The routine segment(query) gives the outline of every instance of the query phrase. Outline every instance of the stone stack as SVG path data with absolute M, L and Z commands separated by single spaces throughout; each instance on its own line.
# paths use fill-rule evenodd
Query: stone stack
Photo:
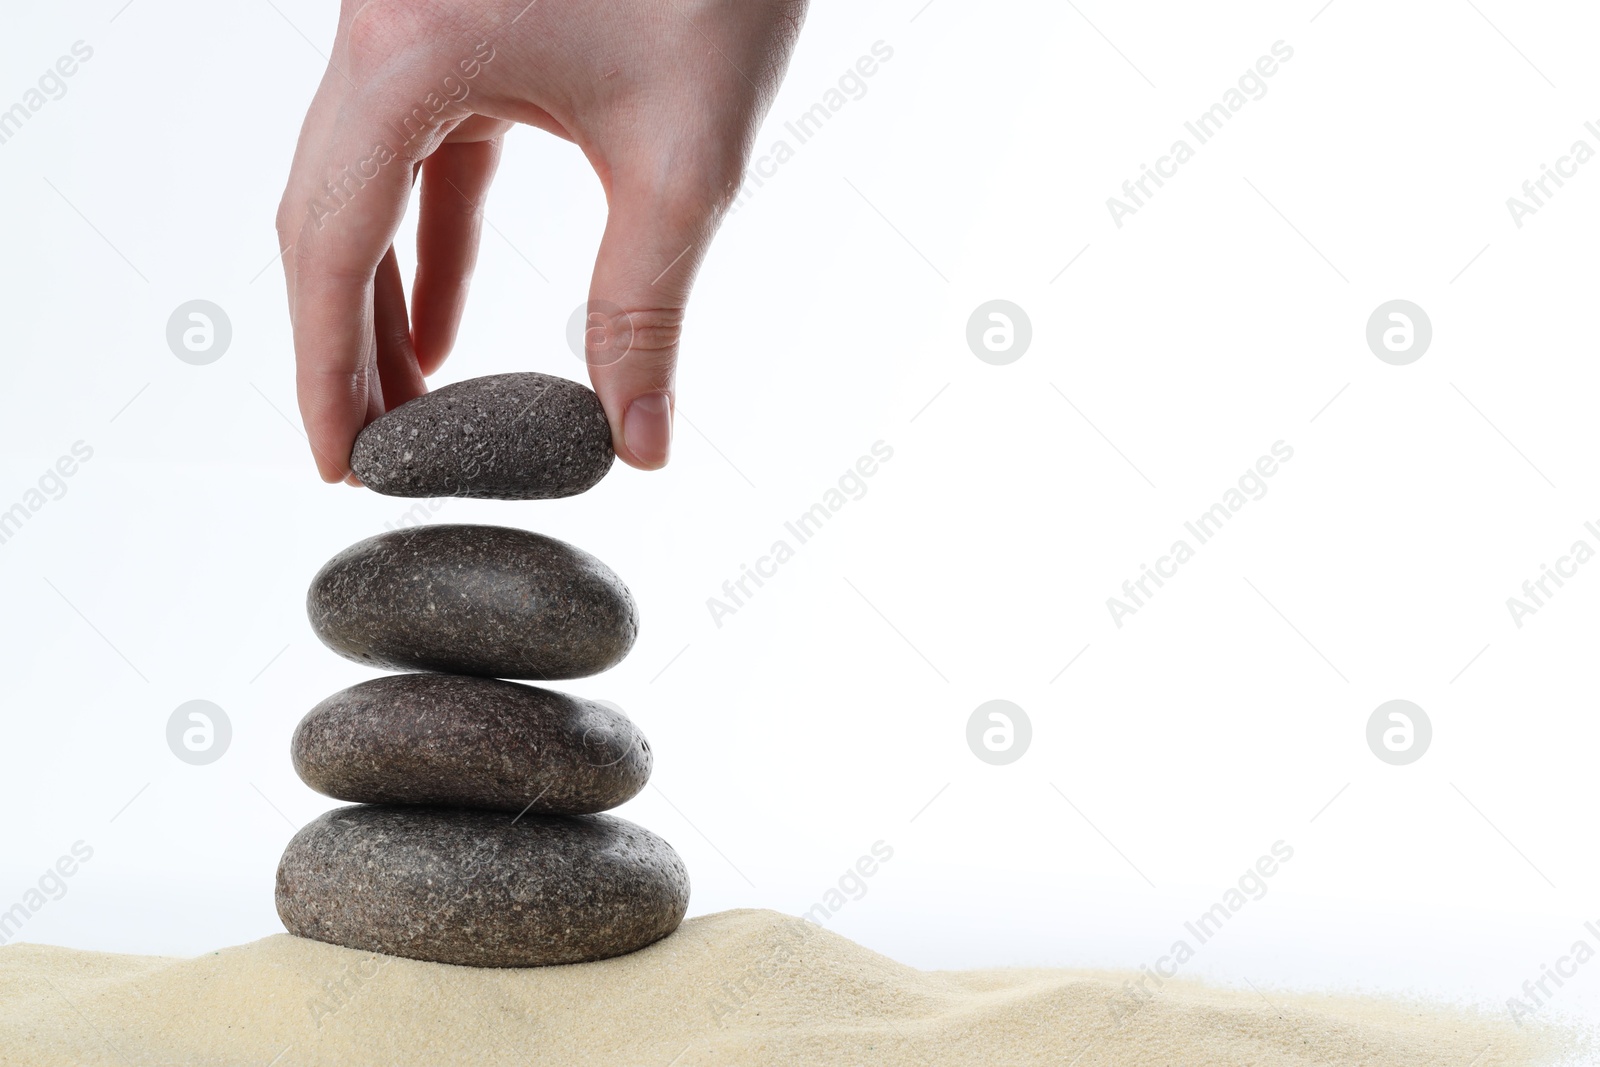
M 497 526 L 433 525 L 390 532 L 352 545 L 323 567 L 309 589 L 308 610 L 316 635 L 338 654 L 369 666 L 407 672 L 363 682 L 325 699 L 300 722 L 291 744 L 295 768 L 308 786 L 354 805 L 329 812 L 302 829 L 288 844 L 277 874 L 277 911 L 291 933 L 352 948 L 445 963 L 506 967 L 592 961 L 637 950 L 676 930 L 687 909 L 689 876 L 666 841 L 606 812 L 641 791 L 653 767 L 648 742 L 617 708 L 518 681 L 551 681 L 595 674 L 619 663 L 636 640 L 638 611 L 630 591 L 605 564 L 570 544 L 527 531 Z M 579 384 L 534 373 L 460 382 L 413 401 L 374 422 L 358 439 L 353 463 L 364 483 L 390 495 L 540 499 L 580 493 L 601 479 L 613 460 L 609 431 L 597 398 Z

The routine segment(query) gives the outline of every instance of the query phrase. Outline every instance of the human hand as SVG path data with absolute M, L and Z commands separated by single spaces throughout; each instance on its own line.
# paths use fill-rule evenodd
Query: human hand
M 617 455 L 635 468 L 656 469 L 666 464 L 671 442 L 675 368 L 685 307 L 695 274 L 727 206 L 737 194 L 754 135 L 777 89 L 804 17 L 807 0 L 518 0 L 345 0 L 328 68 L 305 119 L 277 219 L 293 323 L 299 404 L 320 473 L 326 481 L 351 480 L 349 457 L 356 434 L 376 416 L 427 391 L 423 379 L 443 363 L 456 337 L 481 236 L 482 209 L 506 132 L 514 123 L 531 124 L 575 142 L 601 177 L 609 213 L 589 291 L 591 332 L 586 346 L 591 380 L 608 415 Z M 393 246 L 417 175 L 421 180 L 416 271 L 409 308 Z M 627 331 L 621 359 L 613 355 L 619 329 Z

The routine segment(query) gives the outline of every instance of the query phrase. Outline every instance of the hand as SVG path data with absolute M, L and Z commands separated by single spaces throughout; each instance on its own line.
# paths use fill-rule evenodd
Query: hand
M 618 456 L 635 467 L 654 470 L 666 464 L 671 441 L 675 367 L 687 297 L 720 218 L 738 190 L 756 130 L 780 82 L 805 13 L 806 0 L 486 0 L 345 0 L 329 65 L 304 122 L 278 218 L 296 351 L 299 404 L 320 473 L 326 481 L 351 480 L 349 458 L 355 437 L 372 418 L 421 394 L 454 343 L 479 245 L 483 206 L 506 131 L 515 123 L 531 124 L 575 142 L 595 169 L 606 192 L 609 213 L 589 292 L 590 310 L 621 309 L 610 322 L 632 330 L 623 359 L 595 353 L 603 332 L 591 330 L 590 377 L 608 415 Z M 416 270 L 409 311 L 393 244 L 418 174 L 421 180 Z

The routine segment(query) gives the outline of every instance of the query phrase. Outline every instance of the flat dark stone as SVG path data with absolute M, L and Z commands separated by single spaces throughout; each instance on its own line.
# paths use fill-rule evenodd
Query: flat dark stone
M 357 949 L 437 962 L 485 967 L 523 967 L 599 960 L 639 950 L 676 930 L 686 911 L 689 893 L 688 873 L 670 845 L 642 828 L 612 816 L 509 815 L 453 809 L 354 806 L 329 811 L 299 831 L 287 846 L 277 872 L 276 899 L 279 916 L 291 934 Z
M 522 813 L 587 814 L 614 808 L 636 795 L 647 782 L 654 762 L 647 742 L 628 717 L 604 705 L 557 692 L 507 681 L 442 674 L 404 674 L 366 681 L 326 698 L 301 720 L 290 745 L 296 772 L 312 788 L 336 799 L 366 803 L 459 806 Z
M 605 564 L 569 544 L 527 531 L 496 526 L 436 524 L 393 531 L 358 542 L 327 562 L 313 580 L 308 596 L 308 611 L 315 634 L 337 653 L 370 666 L 533 680 L 569 679 L 599 673 L 625 657 L 638 634 L 637 610 L 631 592 Z
M 405 403 L 375 420 L 358 435 L 351 458 L 352 468 L 368 488 L 386 495 L 404 497 L 463 497 L 520 500 L 566 497 L 587 491 L 605 477 L 614 459 L 610 427 L 600 401 L 592 390 L 573 380 L 526 371 L 483 377 L 451 384 Z

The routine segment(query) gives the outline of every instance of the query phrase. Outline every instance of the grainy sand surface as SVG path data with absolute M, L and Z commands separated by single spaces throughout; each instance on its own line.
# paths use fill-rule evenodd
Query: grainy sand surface
M 1434 1007 L 1356 998 L 1218 989 L 1172 981 L 1119 1024 L 1108 1005 L 1115 1000 L 1127 1013 L 1126 974 L 1048 970 L 924 972 L 895 962 L 815 926 L 768 911 L 744 910 L 692 918 L 672 937 L 630 957 L 592 964 L 523 970 L 480 970 L 378 956 L 281 935 L 191 959 L 113 955 L 23 944 L 0 948 L 0 1063 L 7 1065 L 273 1065 L 605 1064 L 620 1067 L 691 1067 L 716 1064 L 1049 1064 L 1079 1067 L 1378 1067 L 1466 1067 L 1589 1062 L 1560 1031 L 1519 1029 L 1504 1019 Z

